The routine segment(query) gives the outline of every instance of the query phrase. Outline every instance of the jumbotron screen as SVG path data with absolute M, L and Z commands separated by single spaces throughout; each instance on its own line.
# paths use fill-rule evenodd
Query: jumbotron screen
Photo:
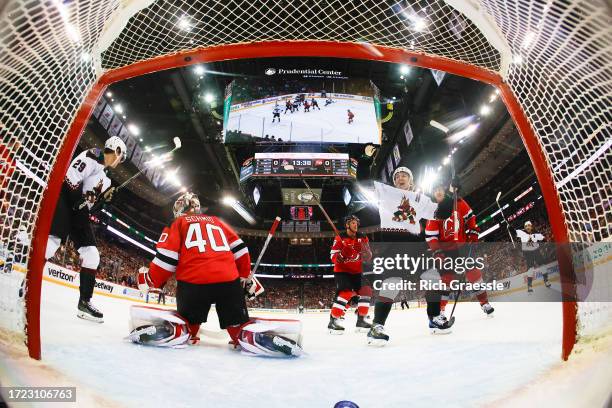
M 325 177 L 329 176 L 340 177 L 354 177 L 354 172 L 350 171 L 350 162 L 348 154 L 342 153 L 256 153 L 254 161 L 253 177 L 279 176 L 286 177 L 305 176 L 314 177 Z

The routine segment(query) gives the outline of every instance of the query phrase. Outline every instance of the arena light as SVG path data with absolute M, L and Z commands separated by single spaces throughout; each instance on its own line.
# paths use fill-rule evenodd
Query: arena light
M 107 230 L 112 233 L 118 236 L 124 240 L 150 253 L 154 255 L 156 254 L 156 252 L 150 248 L 133 239 L 120 231 L 116 229 L 111 226 L 107 226 Z
M 516 197 L 514 198 L 514 202 L 516 202 L 518 201 L 527 194 L 533 190 L 533 187 L 531 186 L 526 190 L 524 191 Z
M 483 238 L 501 227 L 499 223 L 495 225 L 486 230 L 478 235 L 479 240 L 480 239 Z
M 205 69 L 204 67 L 200 65 L 196 65 L 193 70 L 196 75 L 203 75 L 205 73 Z
M 450 143 L 454 143 L 471 135 L 476 131 L 479 125 L 478 123 L 472 123 L 460 131 L 457 132 L 453 134 L 448 138 L 448 142 Z
M 410 67 L 406 65 L 401 65 L 400 68 L 400 73 L 403 75 L 407 75 L 410 71 Z
M 213 102 L 214 98 L 214 96 L 210 93 L 206 93 L 203 97 L 205 102 L 208 103 L 209 103 Z
M 523 49 L 527 49 L 532 44 L 536 37 L 536 33 L 532 31 L 531 31 L 527 33 L 523 41 L 522 46 Z
M 442 162 L 443 165 L 445 166 L 449 164 L 450 162 L 450 156 L 449 158 L 448 156 L 444 158 Z
M 121 104 L 115 104 L 113 108 L 113 109 L 116 113 L 121 114 L 123 113 L 123 108 Z
M 228 195 L 223 197 L 222 202 L 225 205 L 229 206 L 233 206 L 238 201 L 232 196 Z
M 151 150 L 150 146 L 145 146 L 145 152 L 147 152 L 147 153 L 151 151 Z
M 449 132 L 449 128 L 438 122 L 434 120 L 431 120 L 430 123 L 431 126 L 440 130 L 445 133 L 447 133 Z
M 109 92 L 105 92 L 107 93 L 105 94 L 107 98 L 111 98 L 113 94 L 111 93 L 113 92 L 107 91 Z
M 491 114 L 491 108 L 487 105 L 482 105 L 480 109 L 480 114 L 483 116 L 487 116 L 490 112 Z
M 174 185 L 175 186 L 181 186 L 181 183 L 178 177 L 178 169 L 174 169 L 167 172 L 165 177 L 165 181 L 170 183 Z
M 140 134 L 140 130 L 139 127 L 133 124 L 129 124 L 128 123 L 127 128 L 130 132 L 132 134 L 135 136 L 137 136 Z
M 434 171 L 432 167 L 426 166 L 422 174 L 419 185 L 424 193 L 430 193 L 434 182 L 438 179 L 438 174 Z
M 186 15 L 182 15 L 179 19 L 176 25 L 180 30 L 188 32 L 191 31 L 192 27 L 191 19 Z

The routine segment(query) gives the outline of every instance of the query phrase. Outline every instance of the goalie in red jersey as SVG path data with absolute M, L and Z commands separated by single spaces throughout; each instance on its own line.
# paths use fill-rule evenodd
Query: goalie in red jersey
M 139 271 L 138 282 L 139 289 L 144 292 L 157 291 L 163 287 L 172 274 L 176 274 L 177 286 L 177 312 L 173 313 L 162 309 L 133 307 L 131 340 L 137 343 L 161 346 L 182 346 L 187 343 L 196 344 L 200 341 L 198 334 L 201 324 L 206 322 L 211 305 L 215 304 L 220 326 L 227 331 L 234 345 L 251 354 L 276 355 L 300 355 L 299 335 L 301 328 L 300 321 L 280 320 L 250 319 L 244 296 L 255 297 L 265 290 L 251 273 L 249 251 L 245 244 L 231 228 L 215 216 L 201 214 L 199 199 L 193 193 L 184 193 L 174 204 L 174 222 L 162 232 L 156 247 L 156 254 L 148 269 L 144 267 Z M 296 335 L 296 340 L 290 339 L 291 335 Z
M 454 258 L 471 255 L 469 251 L 469 244 L 478 242 L 478 229 L 475 216 L 471 208 L 463 198 L 457 198 L 456 211 L 453 197 L 446 184 L 440 183 L 434 189 L 434 197 L 438 205 L 435 215 L 435 219 L 428 220 L 426 227 L 426 240 L 435 257 L 444 260 L 449 257 Z M 444 311 L 449 298 L 449 291 L 441 291 L 440 302 L 428 302 L 428 316 L 430 320 L 430 328 L 434 333 L 447 331 L 450 327 L 447 323 Z M 495 309 L 489 304 L 487 294 L 485 290 L 475 293 L 484 312 L 489 316 Z M 480 269 L 474 268 L 465 272 L 465 279 L 471 283 L 482 283 L 482 273 Z M 443 270 L 439 270 L 442 281 L 448 286 L 453 279 L 458 278 L 454 270 Z M 459 188 L 454 184 L 451 188 Z

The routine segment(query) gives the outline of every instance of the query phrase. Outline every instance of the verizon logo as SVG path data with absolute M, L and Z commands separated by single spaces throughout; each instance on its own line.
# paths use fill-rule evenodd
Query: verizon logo
M 48 272 L 50 276 L 69 282 L 73 282 L 75 278 L 76 277 L 72 275 L 64 272 L 60 270 L 49 268 Z

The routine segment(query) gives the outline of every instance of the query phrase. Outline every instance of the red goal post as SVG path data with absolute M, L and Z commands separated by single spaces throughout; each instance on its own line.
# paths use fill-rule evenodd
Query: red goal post
M 569 242 L 563 211 L 543 152 L 536 136 L 510 88 L 503 83 L 500 76 L 487 70 L 457 61 L 414 53 L 410 51 L 372 45 L 364 46 L 359 44 L 312 41 L 301 42 L 299 48 L 292 42 L 268 42 L 210 47 L 156 58 L 109 71 L 100 78 L 85 99 L 65 139 L 50 177 L 48 188 L 41 203 L 39 222 L 35 230 L 27 277 L 29 289 L 27 299 L 28 345 L 30 355 L 38 360 L 41 356 L 40 333 L 40 294 L 46 242 L 63 179 L 79 139 L 97 102 L 109 85 L 130 78 L 168 69 L 203 63 L 234 59 L 244 59 L 274 57 L 331 57 L 390 62 L 440 70 L 453 74 L 481 81 L 497 87 L 517 127 L 531 159 L 541 188 L 556 242 Z M 576 305 L 574 301 L 566 301 L 563 306 L 564 326 L 562 358 L 567 359 L 576 340 Z M 573 271 L 570 262 L 562 262 L 560 271 L 565 294 L 572 294 Z

